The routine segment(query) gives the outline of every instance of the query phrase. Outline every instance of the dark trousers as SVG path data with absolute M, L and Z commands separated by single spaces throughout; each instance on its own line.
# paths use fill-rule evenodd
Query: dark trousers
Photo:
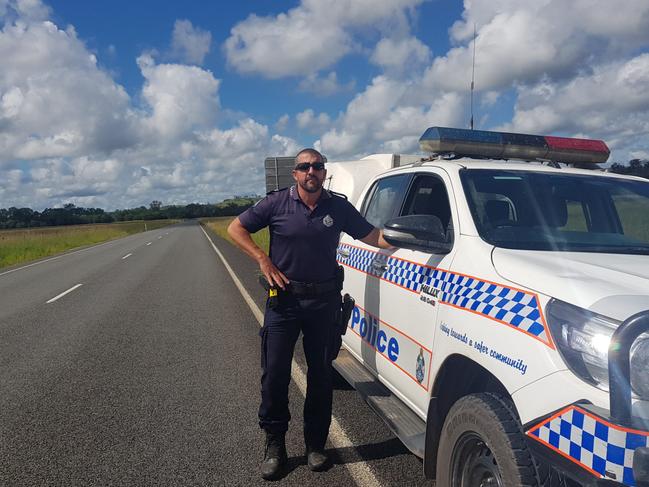
M 335 354 L 331 348 L 340 345 L 340 341 L 336 341 L 334 321 L 335 312 L 340 308 L 340 296 L 337 292 L 312 298 L 299 299 L 289 294 L 280 295 L 278 306 L 271 309 L 266 305 L 264 325 L 260 332 L 261 339 L 261 364 L 262 368 L 261 389 L 262 400 L 259 410 L 259 424 L 266 431 L 272 433 L 281 433 L 287 431 L 290 418 L 288 403 L 288 390 L 294 348 L 301 330 L 303 336 L 303 346 L 308 367 L 307 378 L 307 391 L 304 406 L 304 437 L 307 447 L 316 448 L 324 448 L 331 420 L 332 400 L 332 358 Z

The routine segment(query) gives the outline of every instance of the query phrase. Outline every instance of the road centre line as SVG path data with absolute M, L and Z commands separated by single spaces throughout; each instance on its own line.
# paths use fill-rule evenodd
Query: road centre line
M 126 255 L 122 257 L 122 260 L 126 259 L 132 255 L 132 253 L 130 253 L 126 254 Z
M 78 288 L 84 285 L 80 283 L 63 292 L 51 299 L 46 302 L 46 304 L 49 304 L 56 301 L 62 297 L 68 294 Z
M 153 243 L 151 242 L 147 242 L 146 245 L 149 246 Z
M 247 291 L 223 255 L 214 243 L 203 227 L 201 225 L 201 229 L 225 267 L 245 301 L 247 303 L 260 326 L 263 326 L 263 313 Z M 372 471 L 367 463 L 363 461 L 352 463 L 346 463 L 345 466 L 358 486 L 379 487 L 381 484 Z M 354 448 L 354 445 L 334 415 L 332 415 L 329 439 L 337 449 L 350 448 Z M 306 375 L 298 363 L 294 359 L 291 368 L 292 370 L 291 375 L 293 380 L 304 397 L 306 396 Z

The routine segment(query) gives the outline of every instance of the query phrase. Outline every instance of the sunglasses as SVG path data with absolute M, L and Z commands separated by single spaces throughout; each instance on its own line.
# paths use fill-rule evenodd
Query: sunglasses
M 312 163 L 300 163 L 295 165 L 295 170 L 302 172 L 306 172 L 311 168 L 316 171 L 320 171 L 325 169 L 325 163 L 321 162 L 316 162 Z

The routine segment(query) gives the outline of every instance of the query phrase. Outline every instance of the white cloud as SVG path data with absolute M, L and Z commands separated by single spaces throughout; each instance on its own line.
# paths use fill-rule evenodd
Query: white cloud
M 299 6 L 276 16 L 259 17 L 253 14 L 232 28 L 230 37 L 225 41 L 224 48 L 229 64 L 242 73 L 257 73 L 269 78 L 277 78 L 295 75 L 306 75 L 329 67 L 354 49 L 358 41 L 354 37 L 355 29 L 385 26 L 400 23 L 408 10 L 420 4 L 423 0 L 393 0 L 378 2 L 371 0 L 302 0 Z
M 418 39 L 414 37 L 410 37 L 399 39 L 387 38 L 380 39 L 375 48 L 371 56 L 370 61 L 388 71 L 399 74 L 407 70 L 410 72 L 416 70 L 429 62 L 431 54 L 430 49 Z
M 283 114 L 283 115 L 279 117 L 279 118 L 275 124 L 275 129 L 280 132 L 285 131 L 290 121 L 290 116 L 287 114 Z
M 325 77 L 321 77 L 316 73 L 310 73 L 300 82 L 299 87 L 301 91 L 313 93 L 318 96 L 329 96 L 337 93 L 354 90 L 353 89 L 355 85 L 354 79 L 345 84 L 339 84 L 336 72 L 332 71 Z
M 156 63 L 151 54 L 143 54 L 137 60 L 144 79 L 141 96 L 142 107 L 135 106 L 123 88 L 99 67 L 95 57 L 78 38 L 72 26 L 63 31 L 49 20 L 32 20 L 39 10 L 37 1 L 32 6 L 30 16 L 23 16 L 13 2 L 10 13 L 6 2 L 0 4 L 4 26 L 0 33 L 0 58 L 4 60 L 0 78 L 0 182 L 0 207 L 25 206 L 40 209 L 66 203 L 110 209 L 138 206 L 157 198 L 167 204 L 218 201 L 237 193 L 258 192 L 263 188 L 262 161 L 267 154 L 294 154 L 299 148 L 291 138 L 271 133 L 268 127 L 246 117 L 230 129 L 214 129 L 220 113 L 219 82 L 211 72 L 195 66 Z
M 50 14 L 50 8 L 42 3 L 40 0 L 0 0 L 0 18 L 15 19 L 23 19 L 31 21 L 41 21 L 47 19 Z
M 448 90 L 469 90 L 473 50 L 472 40 L 474 23 L 477 27 L 476 52 L 476 88 L 480 90 L 496 90 L 508 87 L 514 82 L 533 83 L 543 75 L 557 80 L 569 78 L 600 63 L 616 59 L 649 42 L 649 3 L 644 0 L 628 0 L 622 10 L 616 2 L 581 0 L 567 2 L 560 0 L 511 0 L 475 1 L 465 0 L 464 20 L 456 22 L 450 31 L 455 42 L 467 44 L 453 48 L 444 56 L 436 58 L 426 77 L 427 85 Z
M 359 94 L 350 102 L 344 115 L 337 121 L 336 126 L 324 134 L 319 141 L 319 146 L 331 158 L 341 158 L 354 157 L 373 152 L 419 152 L 417 140 L 426 127 L 434 125 L 458 126 L 461 122 L 463 102 L 460 96 L 455 93 L 433 93 L 419 94 L 413 98 L 413 93 L 422 90 L 414 81 L 408 82 L 386 76 L 380 76 L 373 79 L 364 92 Z
M 468 118 L 468 92 L 470 88 L 473 47 L 473 26 L 477 24 L 476 97 L 482 107 L 497 109 L 496 105 L 509 102 L 503 94 L 515 87 L 516 104 L 513 122 L 501 126 L 513 130 L 580 135 L 586 133 L 605 138 L 611 147 L 639 152 L 645 149 L 648 129 L 646 64 L 645 55 L 636 55 L 649 41 L 649 3 L 643 0 L 633 0 L 623 9 L 613 2 L 582 0 L 567 3 L 560 0 L 465 0 L 463 19 L 455 23 L 450 31 L 454 46 L 446 53 L 433 59 L 422 76 L 414 67 L 429 54 L 411 35 L 388 36 L 378 42 L 370 60 L 385 69 L 385 74 L 376 78 L 350 102 L 344 112 L 320 139 L 318 146 L 335 157 L 349 157 L 382 150 L 416 150 L 416 139 L 428 125 L 466 126 Z M 481 118 L 483 123 L 489 119 L 488 113 Z M 414 59 L 401 68 L 408 57 Z
M 44 157 L 49 154 L 55 157 L 83 155 L 89 151 L 108 151 L 134 143 L 134 118 L 127 93 L 98 67 L 96 59 L 77 37 L 74 29 L 61 30 L 50 21 L 5 23 L 0 33 L 0 57 L 3 61 L 0 84 L 0 164 L 18 158 Z
M 210 32 L 193 26 L 189 20 L 176 20 L 172 36 L 172 57 L 187 63 L 199 65 L 203 63 L 205 56 L 209 53 L 212 37 Z
M 331 121 L 329 115 L 325 113 L 320 113 L 319 115 L 315 115 L 315 113 L 311 108 L 297 114 L 296 119 L 298 128 L 314 133 L 318 133 L 328 129 L 331 124 Z
M 166 138 L 173 138 L 187 135 L 195 129 L 212 124 L 216 118 L 220 105 L 218 96 L 219 80 L 215 79 L 210 72 L 197 67 L 173 64 L 155 64 L 152 57 L 146 54 L 138 57 L 138 64 L 145 79 L 143 94 L 144 98 L 152 109 L 152 114 L 146 121 L 149 128 Z
M 618 153 L 612 155 L 611 159 L 626 159 L 630 154 L 630 148 L 642 141 L 647 144 L 646 135 L 649 130 L 649 55 L 645 53 L 623 62 L 616 62 L 598 66 L 591 73 L 578 76 L 565 82 L 555 83 L 545 80 L 530 87 L 519 87 L 518 98 L 512 123 L 504 127 L 518 131 L 549 134 L 558 133 L 601 138 L 609 142 L 613 149 L 618 148 Z

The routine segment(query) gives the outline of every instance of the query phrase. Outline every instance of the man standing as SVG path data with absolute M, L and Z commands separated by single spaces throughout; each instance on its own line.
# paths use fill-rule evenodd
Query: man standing
M 308 369 L 306 398 L 304 405 L 304 437 L 309 468 L 314 471 L 324 470 L 329 465 L 324 450 L 331 420 L 332 396 L 332 358 L 337 353 L 331 349 L 341 343 L 335 340 L 336 329 L 334 320 L 341 303 L 337 275 L 336 249 L 342 231 L 375 247 L 390 248 L 379 230 L 366 221 L 346 199 L 331 193 L 322 187 L 326 174 L 324 159 L 318 151 L 308 148 L 297 153 L 293 175 L 296 185 L 270 194 L 238 217 L 229 226 L 228 233 L 236 244 L 258 262 L 261 271 L 271 286 L 278 288 L 277 299 L 267 301 L 263 327 L 260 332 L 262 366 L 261 393 L 262 399 L 259 411 L 259 425 L 266 433 L 266 446 L 261 472 L 264 479 L 274 479 L 280 475 L 287 458 L 284 440 L 290 418 L 288 403 L 288 390 L 294 347 L 301 330 Z M 269 256 L 252 241 L 250 234 L 268 226 L 271 234 Z

